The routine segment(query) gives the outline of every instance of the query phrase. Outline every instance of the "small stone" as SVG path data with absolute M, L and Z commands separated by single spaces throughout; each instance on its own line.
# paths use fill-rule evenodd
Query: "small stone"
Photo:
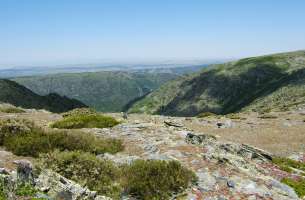
M 231 180 L 228 180 L 227 182 L 227 186 L 231 188 L 234 188 L 235 186 L 235 182 Z
M 4 168 L 0 168 L 0 174 L 7 175 L 9 174 L 9 171 L 8 170 Z

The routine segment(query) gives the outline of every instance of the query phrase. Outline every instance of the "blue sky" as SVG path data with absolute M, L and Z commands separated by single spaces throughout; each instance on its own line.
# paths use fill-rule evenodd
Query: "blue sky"
M 286 51 L 305 49 L 305 0 L 300 0 L 0 0 L 0 68 L 21 65 L 49 65 L 75 63 L 90 63 L 106 61 L 122 62 L 127 61 L 155 61 L 167 59 L 179 60 L 190 59 L 212 59 L 237 58 Z

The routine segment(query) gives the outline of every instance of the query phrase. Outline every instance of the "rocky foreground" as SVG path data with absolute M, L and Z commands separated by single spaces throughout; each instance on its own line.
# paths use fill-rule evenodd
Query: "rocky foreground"
M 123 140 L 125 145 L 125 150 L 114 155 L 108 154 L 98 155 L 98 157 L 110 159 L 117 164 L 130 163 L 137 159 L 177 160 L 187 167 L 195 172 L 198 178 L 198 183 L 192 186 L 183 194 L 174 195 L 172 199 L 216 200 L 247 199 L 252 200 L 256 199 L 277 200 L 293 200 L 299 198 L 294 190 L 280 181 L 283 177 L 298 178 L 305 175 L 296 171 L 292 173 L 285 172 L 271 162 L 275 153 L 270 153 L 250 145 L 224 141 L 217 136 L 195 131 L 186 125 L 185 122 L 198 119 L 172 118 L 160 116 L 139 116 L 135 115 L 128 118 L 125 122 L 112 128 L 96 129 L 84 129 L 84 131 L 92 133 L 98 136 L 119 138 Z M 37 187 L 42 191 L 47 190 L 51 196 L 62 195 L 60 199 L 108 199 L 107 197 L 101 196 L 97 196 L 94 192 L 90 191 L 67 179 L 49 170 L 43 170 L 39 177 L 32 177 L 32 167 L 30 163 L 23 158 L 17 157 L 4 150 L 0 152 L 0 174 L 8 180 L 8 183 L 20 178 L 30 180 L 37 183 Z M 38 124 L 46 126 L 51 122 L 61 117 L 59 115 L 43 112 L 32 111 L 24 114 L 1 114 L 1 118 L 12 117 L 20 117 L 34 119 Z M 215 127 L 223 130 L 232 128 L 232 122 L 227 124 L 227 120 L 213 119 L 212 122 Z M 294 159 L 304 162 L 304 155 L 301 153 L 294 156 Z M 123 199 L 133 199 L 124 195 Z M 202 122 L 202 126 L 211 126 L 206 124 Z M 117 113 L 113 115 L 118 117 Z

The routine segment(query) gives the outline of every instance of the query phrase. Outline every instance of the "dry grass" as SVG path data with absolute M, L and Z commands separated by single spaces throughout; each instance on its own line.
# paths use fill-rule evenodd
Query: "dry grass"
M 246 115 L 244 114 L 240 116 L 247 120 L 233 121 L 233 128 L 218 129 L 215 124 L 220 120 L 215 118 L 213 119 L 209 119 L 209 123 L 197 120 L 193 120 L 192 122 L 184 121 L 187 127 L 199 132 L 220 136 L 219 140 L 250 144 L 266 150 L 276 155 L 283 156 L 289 155 L 293 152 L 305 152 L 305 124 L 303 121 L 303 117 L 297 113 L 282 113 L 272 113 L 276 118 L 261 119 L 256 113 L 250 113 Z M 221 119 L 224 121 L 229 119 Z M 288 117 L 291 120 L 287 120 Z

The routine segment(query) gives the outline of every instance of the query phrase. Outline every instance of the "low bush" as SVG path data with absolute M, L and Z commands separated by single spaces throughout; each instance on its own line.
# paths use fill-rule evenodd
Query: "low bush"
M 174 194 L 181 192 L 187 188 L 193 181 L 196 181 L 196 177 L 193 172 L 185 168 L 179 163 L 176 161 L 138 160 L 129 165 L 118 166 L 114 165 L 112 161 L 97 158 L 94 154 L 85 153 L 78 151 L 64 152 L 54 151 L 56 152 L 45 154 L 40 157 L 38 166 L 41 168 L 48 168 L 53 170 L 67 178 L 73 180 L 90 189 L 98 192 L 99 194 L 109 196 L 115 199 L 119 199 L 120 194 L 125 193 L 145 200 L 156 199 L 167 199 Z
M 270 114 L 263 114 L 259 116 L 259 118 L 264 119 L 276 119 L 277 117 L 277 116 Z
M 33 196 L 37 193 L 40 192 L 31 185 L 29 184 L 20 184 L 22 185 L 18 185 L 18 187 L 16 189 L 15 193 L 17 196 L 28 197 Z
M 9 188 L 12 193 L 16 196 L 16 199 L 20 199 L 37 200 L 48 200 L 45 198 L 39 198 L 35 197 L 38 193 L 42 193 L 39 190 L 35 189 L 35 187 L 29 184 L 22 184 L 18 185 L 14 185 L 16 186 L 14 187 Z M 4 189 L 5 186 L 1 181 L 0 186 L 0 200 L 8 200 L 7 195 Z M 7 187 L 6 189 L 8 189 Z
M 55 171 L 65 177 L 69 179 L 73 180 L 77 182 L 83 186 L 86 186 L 90 189 L 96 191 L 100 194 L 113 197 L 113 198 L 118 199 L 121 189 L 119 185 L 120 184 L 115 181 L 119 180 L 119 170 L 111 161 L 99 159 L 94 155 L 89 153 L 85 153 L 76 151 L 70 152 L 63 152 L 55 151 L 55 152 L 44 155 L 40 159 L 40 167 L 49 168 Z
M 272 162 L 280 167 L 283 171 L 292 172 L 292 169 L 290 168 L 293 168 L 304 171 L 305 173 L 305 163 L 297 161 L 287 158 L 276 157 L 272 159 Z
M 26 112 L 22 109 L 15 107 L 5 107 L 1 108 L 0 106 L 0 112 L 7 113 L 24 113 Z
M 123 145 L 121 140 L 115 139 L 109 139 L 99 138 L 91 134 L 79 132 L 57 131 L 53 131 L 47 132 L 39 128 L 35 128 L 29 133 L 15 135 L 4 138 L 4 146 L 10 151 L 17 155 L 24 156 L 30 156 L 37 157 L 41 153 L 46 153 L 58 149 L 62 151 L 67 150 L 73 151 L 74 150 L 79 150 L 95 154 L 99 154 L 107 152 L 110 153 L 116 153 L 123 150 Z
M 6 196 L 4 192 L 4 187 L 3 180 L 0 179 L 0 200 L 6 200 Z
M 197 118 L 203 118 L 207 117 L 218 116 L 216 114 L 209 112 L 204 112 L 199 114 L 198 113 Z
M 66 150 L 81 150 L 86 152 L 90 152 L 95 154 L 99 154 L 107 152 L 110 153 L 116 153 L 123 150 L 123 145 L 121 140 L 115 139 L 106 139 L 97 137 L 92 134 L 75 131 L 62 131 L 57 130 L 47 131 L 41 128 L 36 126 L 31 122 L 27 120 L 17 119 L 7 119 L 5 120 L 0 120 L 0 145 L 4 145 L 8 150 L 12 151 L 16 155 L 37 157 L 41 153 L 45 153 L 55 150 L 53 149 Z
M 229 113 L 231 114 L 227 114 L 226 117 L 231 119 L 242 120 L 246 120 L 246 118 L 245 117 L 241 117 L 240 114 L 236 113 Z
M 107 128 L 112 127 L 118 124 L 119 124 L 119 122 L 113 118 L 108 116 L 104 116 L 99 114 L 82 114 L 80 115 L 73 115 L 66 117 L 63 119 L 52 124 L 51 126 L 52 128 L 67 129 L 71 129 L 90 128 Z
M 126 192 L 145 200 L 156 199 L 169 199 L 172 195 L 172 194 L 181 192 L 187 188 L 191 182 L 196 181 L 196 177 L 194 173 L 186 168 L 182 167 L 180 163 L 176 161 L 169 161 L 169 162 L 157 160 L 137 160 L 130 165 L 123 167 L 123 172 L 122 185 Z
M 94 109 L 90 108 L 78 108 L 74 109 L 70 111 L 63 113 L 62 115 L 64 118 L 73 116 L 84 115 L 97 114 L 97 113 Z
M 31 130 L 35 128 L 33 123 L 30 121 L 22 119 L 4 119 L 0 120 L 0 145 L 3 145 L 4 138 L 10 136 L 22 134 L 25 134 L 31 132 Z
M 26 112 L 22 109 L 14 106 L 10 104 L 0 104 L 0 112 L 7 113 L 23 113 Z
M 302 179 L 296 180 L 288 178 L 284 178 L 283 180 L 282 178 L 282 183 L 283 183 L 293 188 L 300 198 L 304 197 L 305 195 L 305 179 Z

